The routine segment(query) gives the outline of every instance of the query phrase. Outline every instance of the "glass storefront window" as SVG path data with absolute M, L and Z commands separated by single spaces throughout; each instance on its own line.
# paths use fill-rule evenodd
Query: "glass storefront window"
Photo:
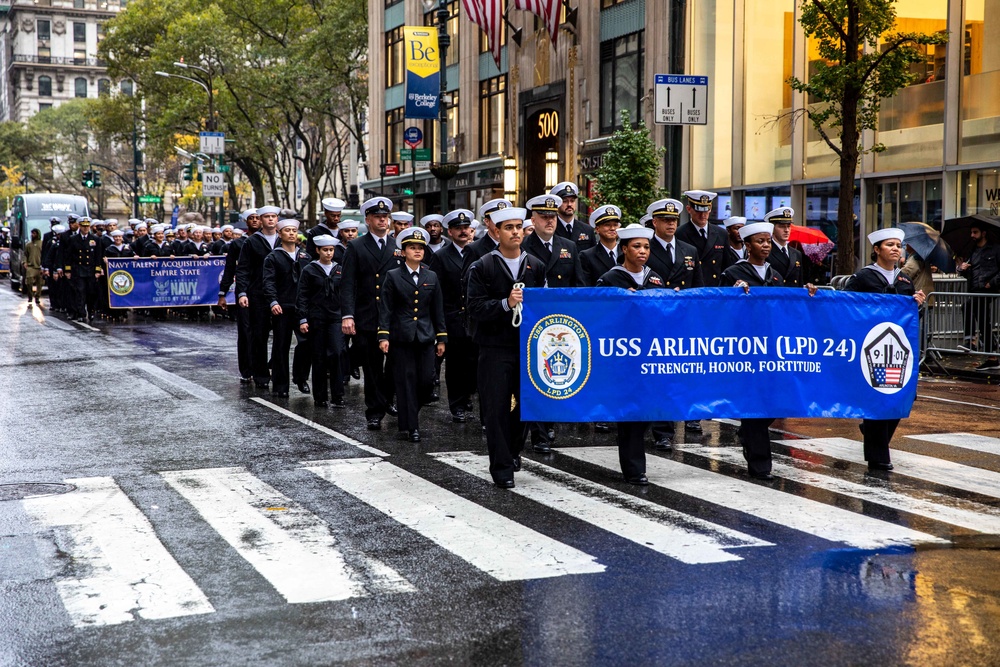
M 940 230 L 943 223 L 943 208 L 942 179 L 938 178 L 920 179 L 889 180 L 879 183 L 876 188 L 876 224 L 872 229 L 879 229 L 894 226 L 904 222 L 922 222 Z
M 805 138 L 805 144 L 803 172 L 804 178 L 810 178 L 835 177 L 839 175 L 839 160 L 837 155 L 829 146 L 808 118 L 801 120 Z M 821 59 L 818 50 L 818 41 L 810 38 L 807 43 L 806 81 L 811 76 Z M 837 143 L 838 133 L 836 129 L 827 127 L 827 135 Z M 816 100 L 810 97 L 805 103 L 811 108 L 815 106 L 817 111 L 821 108 Z
M 778 0 L 771 2 L 758 2 L 746 3 L 742 24 L 745 46 L 743 75 L 747 82 L 744 94 L 744 175 L 746 183 L 766 183 L 790 179 L 791 129 L 788 122 L 776 122 L 776 118 L 790 111 L 792 96 L 791 88 L 784 82 L 792 75 L 793 39 L 798 27 L 794 19 L 794 0 Z
M 877 140 L 886 146 L 886 151 L 875 156 L 876 170 L 883 171 L 909 169 L 943 164 L 943 134 L 945 86 L 945 61 L 946 45 L 923 47 L 927 60 L 910 66 L 915 79 L 912 84 L 898 91 L 895 96 L 883 100 L 878 125 Z M 895 4 L 897 15 L 896 30 L 902 32 L 936 33 L 947 29 L 948 2 L 928 2 L 924 0 L 899 0 Z
M 993 168 L 974 171 L 962 172 L 959 181 L 959 216 L 981 214 L 993 217 L 1000 217 L 1000 169 Z
M 997 159 L 997 144 L 1000 140 L 1000 58 L 1000 41 L 991 37 L 1000 26 L 1000 3 L 995 0 L 966 0 L 964 24 L 964 60 L 961 87 L 960 162 L 965 163 L 989 162 Z
M 705 0 L 690 5 L 692 14 L 692 63 L 688 71 L 709 77 L 711 82 L 708 105 L 710 116 L 707 126 L 694 125 L 691 129 L 691 161 L 690 181 L 693 187 L 716 189 L 731 186 L 732 160 L 732 148 L 733 44 L 734 28 L 732 19 L 734 14 L 733 0 Z
M 505 147 L 505 138 L 504 134 L 506 117 L 505 104 L 506 74 L 480 82 L 480 124 L 479 128 L 480 136 L 480 156 L 498 155 Z

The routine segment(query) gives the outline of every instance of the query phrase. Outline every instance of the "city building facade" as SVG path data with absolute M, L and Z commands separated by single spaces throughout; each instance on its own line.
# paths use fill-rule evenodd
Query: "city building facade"
M 510 9 L 500 68 L 496 66 L 480 29 L 467 18 L 459 0 L 449 1 L 451 46 L 447 57 L 449 160 L 460 163 L 448 205 L 473 208 L 492 197 L 505 195 L 520 203 L 560 180 L 575 181 L 587 192 L 623 109 L 633 122 L 644 119 L 658 145 L 666 147 L 671 130 L 654 123 L 654 78 L 656 74 L 704 75 L 709 78 L 708 124 L 682 128 L 680 144 L 664 161 L 664 181 L 679 149 L 680 187 L 718 191 L 714 220 L 740 214 L 756 220 L 773 207 L 792 205 L 800 221 L 834 234 L 839 192 L 838 165 L 834 154 L 806 120 L 788 121 L 809 102 L 786 83 L 791 76 L 806 80 L 818 53 L 800 28 L 796 1 L 750 2 L 746 0 L 576 0 L 575 24 L 562 24 L 555 48 L 543 23 L 527 12 Z M 916 219 L 939 227 L 945 219 L 975 213 L 1000 215 L 1000 44 L 989 42 L 990 29 L 1000 23 L 1000 0 L 899 0 L 895 5 L 899 31 L 950 32 L 947 45 L 927 47 L 926 61 L 914 67 L 915 81 L 883 104 L 877 130 L 864 134 L 865 147 L 884 144 L 886 151 L 863 156 L 855 186 L 855 210 L 862 232 Z M 367 192 L 383 192 L 420 215 L 439 207 L 439 183 L 425 167 L 398 160 L 405 127 L 419 127 L 438 161 L 438 122 L 404 119 L 402 25 L 436 25 L 436 9 L 416 0 L 370 0 L 370 180 L 362 185 Z M 379 179 L 379 162 L 400 163 L 400 175 Z M 683 71 L 670 71 L 671 41 L 683 57 Z M 512 39 L 514 27 L 522 30 L 520 46 Z

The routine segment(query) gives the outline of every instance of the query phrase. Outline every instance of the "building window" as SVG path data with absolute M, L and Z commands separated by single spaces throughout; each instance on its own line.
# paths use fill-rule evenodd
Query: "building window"
M 39 46 L 37 50 L 37 57 L 39 63 L 51 63 L 51 49 L 47 46 L 43 47 Z
M 73 6 L 77 9 L 84 9 L 85 7 L 85 0 L 74 0 Z
M 618 4 L 622 4 L 628 0 L 601 0 L 601 9 L 606 9 Z
M 459 92 L 457 89 L 447 94 L 446 99 L 450 99 L 448 104 L 443 103 L 447 112 L 450 160 L 458 160 L 457 153 L 459 147 L 456 142 L 459 134 L 459 118 L 458 114 L 459 102 Z M 425 121 L 425 146 L 432 148 L 432 161 L 439 161 L 441 146 L 438 142 L 439 132 L 439 122 L 435 121 Z
M 479 38 L 479 53 L 486 53 L 490 51 L 487 36 L 485 32 L 481 30 L 478 30 Z M 507 44 L 507 30 L 504 26 L 500 31 L 500 46 L 501 48 Z
M 86 98 L 88 95 L 88 84 L 86 78 L 82 77 L 75 78 L 75 97 L 80 98 Z
M 404 108 L 401 107 L 387 111 L 386 116 L 386 145 L 385 162 L 390 163 L 397 162 L 399 158 L 399 151 L 403 146 L 404 116 Z M 406 170 L 405 166 L 400 169 Z
M 387 8 L 397 4 L 403 0 L 385 0 L 385 7 Z
M 38 19 L 37 22 L 37 39 L 40 41 L 47 41 L 51 39 L 51 24 L 49 20 Z
M 51 78 L 47 76 L 40 76 L 38 79 L 38 94 L 42 97 L 52 97 L 52 85 Z
M 98 22 L 96 25 L 97 40 L 99 44 L 105 36 L 105 24 L 102 22 Z
M 627 109 L 631 123 L 636 123 L 640 116 L 640 100 L 642 96 L 642 61 L 643 33 L 641 31 L 601 43 L 601 65 L 600 128 L 602 134 L 608 134 L 621 127 L 620 111 Z
M 120 90 L 122 94 L 131 97 L 133 94 L 133 82 L 130 80 L 123 80 L 120 84 Z
M 110 94 L 111 87 L 111 83 L 109 79 L 102 79 L 104 78 L 98 80 L 98 96 L 106 96 Z
M 404 64 L 403 31 L 401 26 L 385 33 L 386 87 L 391 87 L 395 85 L 402 84 L 404 80 Z
M 498 155 L 504 148 L 505 144 L 504 139 L 505 126 L 504 122 L 506 117 L 505 106 L 506 75 L 500 75 L 480 82 L 480 156 Z
M 39 103 L 39 112 L 45 111 L 51 109 L 53 105 L 50 103 Z
M 459 59 L 459 34 L 458 30 L 459 22 L 459 4 L 458 0 L 452 0 L 447 6 L 449 17 L 446 24 L 447 33 L 450 38 L 448 50 L 446 66 L 450 66 L 458 63 Z M 437 22 L 437 8 L 424 14 L 424 22 L 426 26 L 433 26 L 436 30 Z
M 74 42 L 79 43 L 86 43 L 86 24 L 81 22 L 73 22 L 73 36 Z
M 85 49 L 74 49 L 73 64 L 76 65 L 87 65 L 86 51 Z

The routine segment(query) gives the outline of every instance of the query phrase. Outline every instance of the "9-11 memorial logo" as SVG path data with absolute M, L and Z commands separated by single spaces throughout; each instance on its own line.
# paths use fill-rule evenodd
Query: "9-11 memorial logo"
M 533 328 L 528 338 L 527 362 L 529 376 L 534 387 L 545 396 L 555 399 L 566 399 L 578 393 L 589 379 L 591 367 L 591 345 L 588 333 L 576 319 L 563 315 L 550 315 L 540 320 Z
M 109 280 L 109 285 L 112 292 L 119 296 L 124 296 L 130 293 L 134 287 L 134 280 L 128 272 L 123 270 L 119 270 L 112 273 Z
M 862 346 L 863 353 L 860 357 L 863 374 L 870 385 L 877 391 L 884 394 L 893 394 L 899 392 L 909 381 L 914 367 L 912 349 L 903 329 L 896 324 L 885 322 L 872 328 L 866 336 Z

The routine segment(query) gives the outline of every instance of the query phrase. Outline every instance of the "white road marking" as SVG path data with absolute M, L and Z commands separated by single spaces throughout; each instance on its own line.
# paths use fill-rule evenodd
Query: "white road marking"
M 917 394 L 919 399 L 930 400 L 973 407 L 996 411 L 1000 411 L 1000 407 L 980 404 L 939 397 L 921 395 Z
M 345 443 L 353 446 L 375 455 L 388 457 L 390 454 L 376 448 L 365 445 L 359 441 L 308 419 L 259 397 L 254 397 L 250 400 L 321 432 Z
M 137 362 L 134 367 L 144 372 L 163 382 L 179 389 L 199 399 L 207 401 L 219 401 L 223 398 L 214 392 L 184 378 L 175 374 L 169 372 L 149 363 L 143 362 Z
M 503 581 L 547 578 L 573 574 L 598 573 L 606 569 L 591 556 L 554 540 L 378 458 L 308 461 L 305 468 L 408 527 L 494 578 Z
M 946 540 L 825 504 L 660 457 L 651 456 L 647 458 L 647 476 L 651 484 L 751 515 L 773 523 L 811 534 L 831 541 L 840 542 L 863 549 L 878 549 L 894 546 L 926 543 L 947 544 Z M 613 470 L 619 470 L 617 447 L 596 447 L 592 448 L 570 448 L 558 450 L 559 454 Z
M 743 560 L 723 549 L 756 546 L 774 546 L 773 544 L 583 479 L 535 462 L 523 460 L 523 470 L 516 474 L 516 486 L 513 492 L 672 558 L 688 564 L 716 563 Z M 431 454 L 440 461 L 486 481 L 491 481 L 488 469 L 488 457 L 468 452 Z
M 882 480 L 870 480 L 866 485 L 823 474 L 816 470 L 804 469 L 791 464 L 796 460 L 780 455 L 773 455 L 773 474 L 783 478 L 817 488 L 950 524 L 989 534 L 1000 534 L 1000 509 L 960 500 L 943 494 L 927 493 L 934 501 L 921 499 L 890 490 Z M 684 451 L 715 460 L 738 465 L 746 464 L 738 448 L 705 447 L 685 447 Z
M 363 597 L 370 592 L 414 592 L 412 585 L 391 568 L 368 557 L 361 572 L 347 564 L 327 523 L 242 468 L 220 468 L 161 472 L 161 476 L 197 510 L 202 517 L 290 603 L 305 603 Z
M 171 556 L 157 537 L 151 524 L 109 476 L 65 480 L 79 488 L 71 493 L 23 500 L 22 504 L 29 515 L 46 527 L 46 534 L 35 535 L 40 551 L 48 552 L 57 590 L 74 625 L 78 627 L 118 624 L 139 619 L 154 619 L 210 613 L 216 611 L 202 592 Z
M 890 455 L 895 467 L 895 474 L 910 477 L 975 493 L 1000 498 L 1000 473 L 960 464 L 945 460 L 893 449 Z M 775 441 L 783 445 L 814 452 L 864 465 L 863 444 L 846 438 L 819 438 L 813 439 Z
M 96 332 L 100 332 L 100 329 L 94 327 L 87 323 L 83 322 L 75 321 L 74 325 Z
M 992 454 L 1000 454 L 1000 438 L 968 433 L 946 433 L 942 434 L 910 435 L 905 437 L 915 440 L 937 443 Z
M 63 331 L 70 331 L 75 332 L 79 330 L 70 324 L 54 316 L 51 316 L 40 319 L 35 319 L 44 325 Z

